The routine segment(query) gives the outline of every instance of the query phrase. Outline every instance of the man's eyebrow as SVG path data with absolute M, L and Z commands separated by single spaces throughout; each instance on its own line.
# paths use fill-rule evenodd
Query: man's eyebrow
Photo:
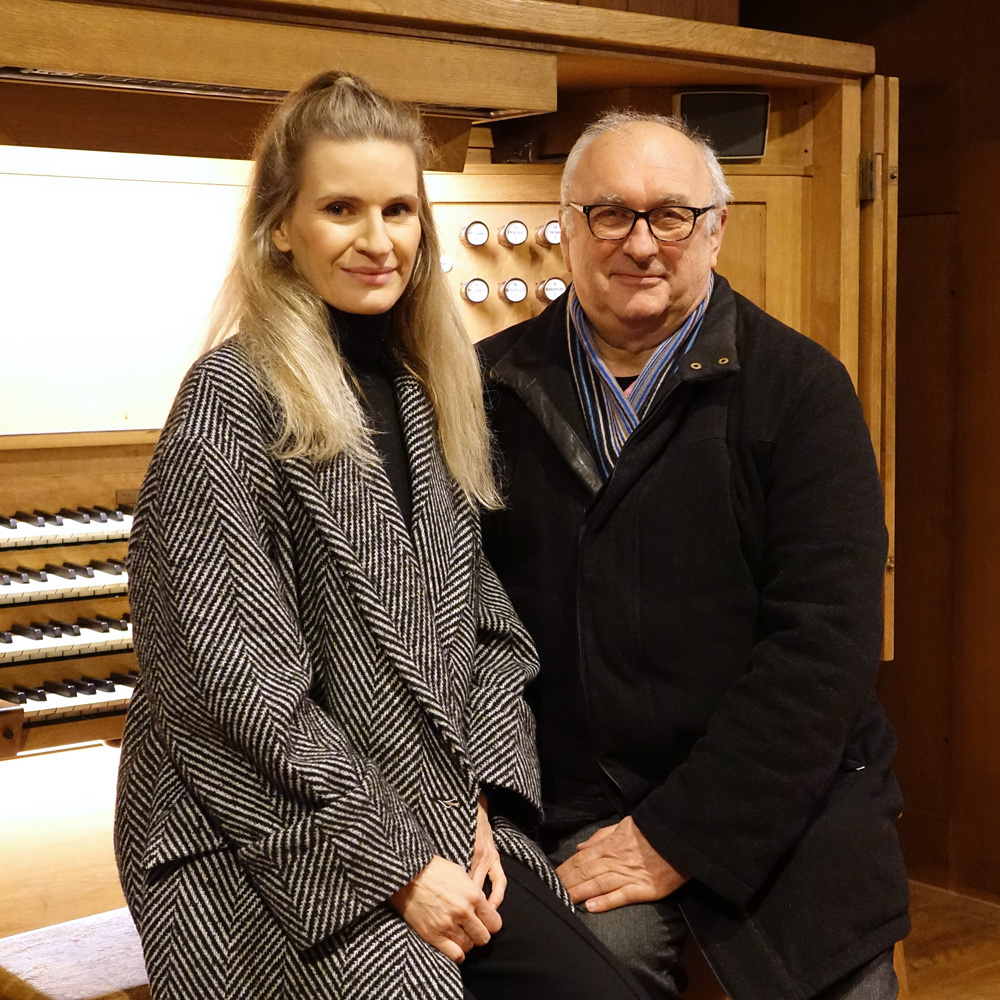
M 653 201 L 653 207 L 659 207 L 688 205 L 690 202 L 688 196 L 672 194 L 664 194 Z M 618 194 L 608 193 L 595 196 L 589 204 L 602 205 L 612 205 L 629 207 L 627 200 Z

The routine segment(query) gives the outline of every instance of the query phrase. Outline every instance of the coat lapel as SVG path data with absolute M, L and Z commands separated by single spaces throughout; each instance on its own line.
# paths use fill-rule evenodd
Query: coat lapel
M 318 465 L 297 457 L 284 463 L 289 481 L 313 519 L 333 558 L 354 596 L 358 612 L 411 691 L 456 749 L 461 747 L 459 710 L 442 633 L 450 630 L 450 616 L 440 613 L 450 594 L 449 571 L 455 556 L 454 535 L 459 526 L 443 468 L 435 470 L 436 447 L 432 414 L 422 414 L 412 395 L 423 394 L 411 376 L 404 375 L 396 382 L 411 380 L 406 405 L 401 398 L 400 413 L 409 456 L 413 499 L 413 536 L 407 529 L 374 446 L 365 442 L 370 462 L 364 465 L 344 455 Z

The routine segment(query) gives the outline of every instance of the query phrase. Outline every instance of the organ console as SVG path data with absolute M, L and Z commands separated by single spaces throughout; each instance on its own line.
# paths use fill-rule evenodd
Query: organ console
M 719 268 L 748 297 L 834 351 L 855 377 L 886 479 L 891 530 L 895 86 L 874 74 L 874 53 L 866 47 L 540 0 L 372 3 L 368 0 L 235 0 L 206 9 L 178 0 L 149 3 L 7 0 L 0 6 L 0 90 L 5 144 L 245 161 L 255 132 L 275 95 L 334 62 L 400 97 L 421 102 L 436 133 L 444 139 L 443 170 L 427 175 L 448 278 L 475 339 L 539 313 L 569 278 L 560 254 L 559 158 L 595 111 L 626 104 L 669 113 L 675 92 L 701 87 L 751 87 L 771 93 L 768 147 L 762 159 L 726 166 L 736 196 Z M 4 402 L 0 400 L 0 758 L 0 780 L 50 758 L 33 752 L 119 739 L 137 669 L 128 614 L 126 553 L 133 501 L 156 440 L 156 429 L 82 428 L 67 407 L 65 424 L 40 433 L 3 430 Z M 25 877 L 16 906 L 0 907 L 0 936 L 92 912 L 90 891 L 76 894 Z M 40 369 L 20 356 L 3 360 L 0 383 L 32 384 Z M 1 829 L 0 857 L 22 873 L 35 870 Z M 124 350 L 143 349 L 142 308 L 122 338 Z M 92 884 L 114 885 L 108 851 Z M 860 198 L 859 166 L 881 183 Z M 79 868 L 79 843 L 63 854 Z M 470 137 L 488 127 L 492 137 L 475 144 Z M 10 266 L 33 260 L 21 251 Z M 891 585 L 886 593 L 891 640 Z M 504 163 L 509 148 L 521 162 Z

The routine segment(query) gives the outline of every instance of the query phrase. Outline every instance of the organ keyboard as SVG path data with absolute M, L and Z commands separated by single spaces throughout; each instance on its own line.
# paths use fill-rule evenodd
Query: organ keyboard
M 74 622 L 66 622 L 60 619 L 46 622 L 14 623 L 8 631 L 0 630 L 0 666 L 37 660 L 56 659 L 99 655 L 132 649 L 131 623 L 125 618 L 119 618 L 98 614 L 96 618 L 80 617 Z
M 133 522 L 132 509 L 124 500 L 132 501 L 148 456 L 146 447 L 51 449 L 43 446 L 40 450 L 22 453 L 0 450 L 12 471 L 0 483 L 0 758 L 79 743 L 120 740 L 126 711 L 138 675 L 127 598 L 129 580 L 125 564 L 126 546 Z M 110 475 L 122 488 L 106 489 Z M 82 492 L 94 488 L 93 501 Z
M 0 565 L 0 606 L 31 604 L 105 595 L 121 595 L 128 592 L 128 575 L 122 563 L 112 560 L 91 559 L 84 569 L 90 572 L 80 572 L 76 564 L 63 564 L 54 571 L 45 566 Z
M 33 516 L 21 511 L 14 515 L 0 515 L 0 550 L 78 544 L 124 540 L 129 537 L 133 519 L 131 509 L 81 508 L 74 510 L 64 508 L 58 513 L 37 512 Z M 103 515 L 95 518 L 92 513 Z

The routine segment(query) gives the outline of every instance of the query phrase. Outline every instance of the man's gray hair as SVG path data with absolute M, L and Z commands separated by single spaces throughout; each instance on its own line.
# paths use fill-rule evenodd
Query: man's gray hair
M 619 131 L 634 124 L 651 123 L 676 131 L 694 143 L 700 150 L 712 181 L 712 207 L 719 210 L 732 200 L 732 193 L 711 142 L 690 127 L 679 117 L 643 112 L 631 108 L 605 112 L 584 130 L 571 148 L 565 163 L 561 182 L 560 199 L 563 206 L 569 205 L 569 191 L 577 165 L 584 152 L 595 139 L 609 131 Z M 711 232 L 718 228 L 718 213 L 711 213 Z

